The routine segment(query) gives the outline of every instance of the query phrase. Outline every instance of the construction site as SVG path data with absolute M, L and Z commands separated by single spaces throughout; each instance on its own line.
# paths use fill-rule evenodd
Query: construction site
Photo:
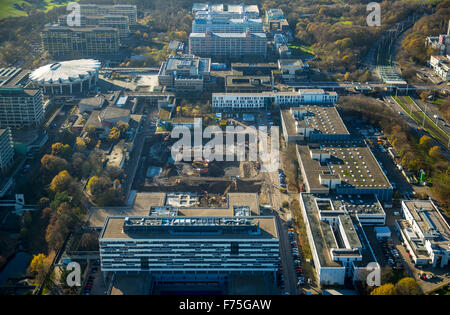
M 174 161 L 171 155 L 171 148 L 177 139 L 173 139 L 167 134 L 160 134 L 146 141 L 140 159 L 137 174 L 132 188 L 141 192 L 189 192 L 198 193 L 200 206 L 209 207 L 220 207 L 225 201 L 226 194 L 230 192 L 259 193 L 264 189 L 264 173 L 260 173 L 260 163 L 255 161 L 211 161 L 207 160 L 191 161 Z

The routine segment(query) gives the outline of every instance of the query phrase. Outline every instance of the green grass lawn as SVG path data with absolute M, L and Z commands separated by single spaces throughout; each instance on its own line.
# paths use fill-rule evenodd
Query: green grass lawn
M 6 18 L 8 17 L 12 17 L 27 16 L 26 11 L 24 11 L 13 8 L 13 4 L 17 4 L 21 6 L 22 6 L 23 3 L 27 4 L 29 3 L 23 0 L 0 0 L 0 19 Z
M 30 3 L 24 0 L 0 0 L 0 19 L 11 17 L 18 17 L 27 15 L 26 10 L 15 9 L 12 5 L 17 4 L 23 7 L 23 4 L 30 6 Z M 48 12 L 50 10 L 55 7 L 66 6 L 69 0 L 59 0 L 60 4 L 56 4 L 51 0 L 44 0 L 37 8 L 38 11 Z M 75 1 L 79 1 L 77 0 L 70 0 L 70 2 Z

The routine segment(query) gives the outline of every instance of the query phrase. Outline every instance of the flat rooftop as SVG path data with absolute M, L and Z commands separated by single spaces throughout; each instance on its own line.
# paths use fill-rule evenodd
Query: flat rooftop
M 316 132 L 324 134 L 344 134 L 348 135 L 349 133 L 334 105 L 305 105 L 298 107 L 293 107 L 289 109 L 281 111 L 289 135 L 298 135 L 296 125 L 299 128 L 312 128 Z
M 355 263 L 358 265 L 365 266 L 370 262 L 376 261 L 372 254 L 369 244 L 363 235 L 363 231 L 361 226 L 358 222 L 353 220 L 351 216 L 341 210 L 342 202 L 338 199 L 323 198 L 317 195 L 306 193 L 301 193 L 301 197 L 305 206 L 305 211 L 308 220 L 311 233 L 320 263 L 321 267 L 342 267 L 341 263 L 334 261 L 331 255 L 331 251 L 336 249 L 335 256 L 361 256 L 362 261 Z M 335 229 L 327 222 L 327 218 L 336 218 L 340 219 L 341 229 Z M 345 233 L 345 242 L 343 235 L 340 234 Z
M 434 238 L 433 241 L 436 245 L 437 244 L 444 246 L 448 249 L 450 249 L 450 229 L 448 224 L 433 203 L 429 200 L 404 200 L 403 202 L 410 212 L 421 231 L 425 235 L 429 238 Z
M 111 239 L 177 239 L 181 238 L 196 239 L 202 239 L 206 238 L 221 239 L 225 238 L 236 239 L 271 239 L 278 238 L 278 236 L 274 217 L 221 217 L 209 218 L 203 217 L 199 218 L 185 217 L 163 217 L 159 218 L 151 217 L 125 217 L 108 217 L 105 222 L 100 238 L 104 240 Z M 125 232 L 124 228 L 127 218 L 129 223 L 132 219 L 134 223 L 144 222 L 144 227 L 150 230 L 136 233 L 134 232 Z M 259 226 L 259 233 L 239 232 L 233 231 L 236 226 L 240 226 L 236 223 L 231 223 L 237 220 L 242 220 L 242 229 L 252 226 L 256 227 Z M 172 230 L 184 228 L 188 226 L 191 229 L 198 229 L 198 233 L 180 234 L 173 234 Z M 212 228 L 221 233 L 204 233 L 201 229 L 207 229 Z M 207 219 L 208 223 L 204 223 Z M 226 222 L 230 222 L 229 226 Z
M 319 144 L 297 145 L 297 151 L 306 174 L 305 173 L 310 189 L 316 189 L 327 188 L 319 182 L 321 176 L 332 176 L 341 180 L 341 187 L 345 188 L 372 189 L 388 189 L 392 187 L 377 161 L 364 141 L 358 139 L 343 141 L 324 141 Z M 329 158 L 323 158 L 321 162 L 312 158 L 312 154 L 329 156 Z
M 206 36 L 206 33 L 191 33 L 189 37 L 192 38 L 204 38 L 208 36 L 212 38 L 246 38 L 247 36 L 246 32 L 238 33 L 228 33 L 210 32 L 210 34 Z M 249 35 L 252 38 L 257 38 L 266 39 L 266 33 L 256 32 L 255 33 L 251 32 Z
M 300 59 L 279 59 L 279 61 L 278 61 L 281 68 L 284 67 L 300 67 L 300 68 L 304 67 L 304 64 L 302 60 Z
M 148 216 L 152 207 L 159 207 L 170 206 L 177 212 L 177 216 L 194 217 L 230 217 L 234 215 L 236 210 L 241 207 L 248 207 L 248 214 L 251 216 L 257 216 L 260 214 L 259 209 L 259 201 L 258 194 L 254 193 L 229 193 L 227 196 L 227 203 L 225 207 L 221 208 L 212 208 L 196 207 L 196 202 L 190 203 L 191 197 L 187 202 L 185 207 L 181 202 L 183 195 L 189 195 L 189 193 L 160 193 L 147 192 L 143 193 L 137 193 L 132 206 L 126 207 L 117 207 L 93 208 L 89 215 L 88 222 L 91 227 L 99 227 L 103 226 L 105 221 L 108 216 Z
M 30 71 L 20 68 L 11 67 L 9 68 L 0 68 L 0 88 L 7 87 L 16 87 L 28 85 L 29 79 L 28 79 Z
M 256 76 L 258 75 L 252 76 L 233 75 L 230 75 L 226 76 L 226 86 L 229 87 L 250 87 L 265 86 L 270 87 L 272 86 L 271 77 L 269 76 Z

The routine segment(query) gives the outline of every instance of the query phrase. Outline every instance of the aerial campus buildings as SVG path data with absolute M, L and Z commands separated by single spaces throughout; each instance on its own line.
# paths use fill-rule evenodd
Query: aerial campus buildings
M 118 54 L 120 47 L 120 35 L 118 29 L 110 27 L 77 27 L 55 26 L 47 26 L 41 33 L 43 49 L 48 51 L 50 55 L 56 58 L 71 57 L 83 57 L 106 56 Z
M 267 39 L 266 35 L 263 31 L 262 21 L 259 16 L 259 10 L 257 5 L 243 5 L 203 4 L 198 3 L 193 5 L 192 13 L 194 14 L 194 19 L 192 23 L 192 32 L 189 37 L 189 53 L 205 57 L 224 57 L 257 56 L 266 56 L 267 52 Z
M 83 90 L 87 91 L 92 87 L 96 85 L 98 78 L 98 72 L 102 64 L 98 60 L 88 59 L 81 59 L 79 60 L 74 60 L 58 62 L 52 64 L 48 64 L 35 70 L 30 74 L 30 78 L 34 85 L 43 89 L 45 94 L 62 94 L 83 93 Z
M 322 285 L 343 285 L 347 279 L 353 281 L 360 280 L 369 263 L 376 263 L 376 259 L 362 227 L 362 222 L 354 218 L 354 214 L 367 214 L 366 209 L 369 207 L 372 215 L 384 216 L 384 210 L 376 199 L 363 201 L 358 205 L 349 200 L 342 200 L 343 196 L 334 195 L 322 197 L 307 193 L 300 193 L 300 202 L 309 242 L 311 249 L 318 281 Z
M 189 37 L 189 52 L 196 55 L 208 57 L 226 57 L 255 56 L 260 56 L 265 57 L 267 54 L 267 41 L 266 34 L 261 32 L 257 33 L 252 33 L 248 28 L 245 32 L 239 33 L 214 33 L 208 29 L 203 33 L 191 33 Z
M 158 73 L 158 81 L 161 86 L 165 86 L 168 91 L 172 90 L 178 92 L 186 92 L 203 91 L 204 87 L 204 83 L 208 81 L 210 77 L 211 65 L 211 58 L 202 58 L 192 55 L 173 55 L 168 58 L 167 61 L 163 62 Z
M 67 15 L 64 15 L 59 18 L 59 24 L 46 26 L 41 34 L 43 48 L 54 58 L 65 58 L 94 57 L 103 56 L 104 58 L 117 56 L 122 43 L 128 36 L 130 32 L 130 27 L 136 26 L 137 16 L 137 10 L 135 5 L 106 5 L 80 4 L 80 25 L 75 25 L 74 23 L 67 20 Z
M 44 106 L 43 95 L 41 89 L 32 87 L 29 78 L 29 71 L 19 68 L 0 68 L 0 128 L 12 127 L 10 128 L 35 127 L 40 125 L 44 117 Z
M 446 220 L 442 215 L 437 207 L 432 200 L 402 200 L 402 211 L 404 218 L 396 221 L 396 227 L 404 243 L 408 249 L 412 259 L 416 265 L 429 265 L 442 268 L 448 266 L 450 255 L 450 228 Z
M 213 111 L 248 111 L 268 108 L 273 104 L 279 105 L 281 107 L 285 107 L 306 104 L 334 104 L 337 100 L 337 93 L 333 92 L 327 92 L 321 89 L 302 89 L 297 91 L 275 92 L 247 93 L 212 93 L 212 107 Z
M 169 281 L 183 279 L 198 280 L 215 278 L 222 279 L 232 273 L 273 273 L 278 269 L 279 253 L 279 238 L 275 218 L 260 215 L 258 195 L 249 193 L 228 193 L 226 206 L 222 208 L 198 208 L 196 194 L 184 193 L 137 193 L 131 209 L 116 209 L 94 210 L 90 216 L 90 226 L 103 225 L 99 240 L 102 271 L 111 271 L 125 273 L 150 273 L 154 279 Z

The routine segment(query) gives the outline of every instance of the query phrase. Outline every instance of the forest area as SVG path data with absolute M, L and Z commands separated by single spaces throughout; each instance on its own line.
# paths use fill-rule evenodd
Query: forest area
M 324 79 L 369 81 L 372 73 L 360 65 L 375 40 L 389 27 L 413 14 L 431 13 L 435 2 L 426 2 L 395 0 L 386 0 L 381 3 L 381 27 L 368 27 L 366 20 L 366 6 L 370 1 L 350 1 L 346 3 L 338 1 L 282 0 L 232 0 L 228 3 L 237 3 L 258 4 L 262 15 L 269 8 L 280 8 L 285 12 L 294 36 L 294 45 L 298 45 L 314 55 L 310 65 L 318 69 L 318 74 L 314 79 L 319 80 Z M 169 55 L 168 44 L 171 40 L 187 40 L 191 28 L 192 18 L 191 9 L 196 0 L 156 0 L 152 1 L 136 0 L 120 0 L 113 3 L 129 3 L 138 5 L 140 26 L 134 31 L 129 49 L 130 55 L 143 55 L 148 57 L 143 60 L 124 60 L 123 66 L 157 66 Z M 33 48 L 40 43 L 39 33 L 46 23 L 57 21 L 57 16 L 65 13 L 65 7 L 56 7 L 45 13 L 31 11 L 27 17 L 19 17 L 0 20 L 0 64 L 4 65 L 24 61 L 26 65 L 32 68 L 39 66 L 47 56 L 34 52 Z M 429 31 L 436 32 L 442 29 L 437 19 L 433 19 L 433 24 L 427 27 L 428 20 L 424 20 L 417 28 L 420 32 L 411 39 L 416 44 L 422 41 L 415 38 Z M 438 3 L 437 9 L 442 11 L 442 15 L 448 14 L 449 0 Z M 110 4 L 112 0 L 95 0 L 99 4 Z M 415 55 L 417 48 L 408 49 L 408 55 Z M 80 0 L 79 3 L 93 3 L 88 0 Z M 416 57 L 423 61 L 422 51 Z

